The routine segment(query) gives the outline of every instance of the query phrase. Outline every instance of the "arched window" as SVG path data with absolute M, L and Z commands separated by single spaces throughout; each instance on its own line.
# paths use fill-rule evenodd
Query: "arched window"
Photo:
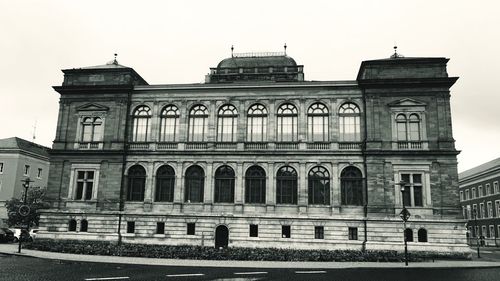
M 329 127 L 328 110 L 324 104 L 320 103 L 314 103 L 309 107 L 308 112 L 308 140 L 311 142 L 328 142 Z
M 267 141 L 267 109 L 263 105 L 259 104 L 254 104 L 249 108 L 247 116 L 247 142 L 263 142 Z
M 277 117 L 277 142 L 296 142 L 298 139 L 298 126 L 297 121 L 298 117 L 297 108 L 293 105 L 288 103 L 282 105 L 278 108 Z
M 172 167 L 167 165 L 163 165 L 157 170 L 156 175 L 156 182 L 155 201 L 162 202 L 173 202 L 175 182 L 175 172 Z
M 128 184 L 127 197 L 127 201 L 143 201 L 144 199 L 145 188 L 146 172 L 142 166 L 138 165 L 134 165 L 129 169 L 128 174 Z
M 217 203 L 234 203 L 234 195 L 235 175 L 234 171 L 230 166 L 225 165 L 218 168 L 215 173 L 215 184 L 214 197 L 215 195 L 214 202 Z
M 403 114 L 399 114 L 396 116 L 397 134 L 397 139 L 400 141 L 407 141 L 407 119 L 405 115 Z
M 358 106 L 353 103 L 345 103 L 340 107 L 339 114 L 339 122 L 340 142 L 356 142 L 360 141 L 360 111 Z
M 71 219 L 70 221 L 69 219 L 68 227 L 68 231 L 76 231 L 77 225 L 77 223 L 75 219 Z
M 308 200 L 309 204 L 313 204 L 330 205 L 330 177 L 328 171 L 322 167 L 318 166 L 313 168 L 309 171 L 308 178 Z
M 363 205 L 363 184 L 361 171 L 357 167 L 349 166 L 344 169 L 341 173 L 341 203 L 344 205 Z
M 84 142 L 98 142 L 102 141 L 102 119 L 99 117 L 85 117 L 82 121 L 82 130 L 81 141 Z
M 404 232 L 405 238 L 407 242 L 413 242 L 413 232 L 411 228 L 406 228 Z
M 420 228 L 418 231 L 418 242 L 428 242 L 427 234 L 427 230 L 423 228 Z
M 149 107 L 144 105 L 136 108 L 133 114 L 133 129 L 132 134 L 134 142 L 144 142 L 148 141 L 149 135 L 149 130 L 151 115 L 151 111 Z
M 208 112 L 207 108 L 203 105 L 195 105 L 190 111 L 189 115 L 188 134 L 188 142 L 202 142 L 207 140 L 208 122 Z
M 82 221 L 81 219 L 80 226 L 80 232 L 87 232 L 88 230 L 88 221 L 84 219 Z
M 245 203 L 253 203 L 262 204 L 266 203 L 266 174 L 264 170 L 258 166 L 252 166 L 246 171 L 245 178 Z
M 205 175 L 203 169 L 196 165 L 188 168 L 185 173 L 185 201 L 192 203 L 203 202 L 204 183 Z
M 175 142 L 178 140 L 179 122 L 179 109 L 174 105 L 167 105 L 162 111 L 160 117 L 160 142 Z
M 236 108 L 232 105 L 228 104 L 220 107 L 218 112 L 217 125 L 217 142 L 236 142 L 237 132 L 237 118 L 238 116 Z
M 297 174 L 296 170 L 289 166 L 284 166 L 278 170 L 276 177 L 276 204 L 297 204 Z
M 408 117 L 404 114 L 398 114 L 396 117 L 396 123 L 397 137 L 398 141 L 420 141 L 420 119 L 419 115 L 413 113 Z

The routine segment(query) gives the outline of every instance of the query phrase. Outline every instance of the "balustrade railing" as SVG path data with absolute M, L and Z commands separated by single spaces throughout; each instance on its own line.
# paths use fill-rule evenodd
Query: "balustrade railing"
M 245 149 L 248 150 L 264 150 L 268 149 L 268 143 L 264 142 L 249 142 L 245 143 Z
M 102 148 L 101 142 L 82 142 L 78 143 L 78 149 L 98 149 Z
M 361 149 L 361 143 L 359 142 L 339 142 L 338 145 L 339 149 L 342 150 L 356 150 Z
M 412 150 L 418 150 L 423 148 L 422 141 L 398 141 L 397 144 L 397 148 L 405 150 L 405 149 Z
M 134 150 L 149 150 L 149 147 L 150 143 L 146 142 L 133 142 L 129 144 L 129 149 Z
M 279 142 L 278 142 L 275 144 L 276 150 L 297 150 L 298 148 L 298 143 Z
M 162 143 L 158 143 L 157 145 L 157 149 L 160 150 L 177 150 L 178 148 L 178 143 L 170 142 L 164 142 Z
M 208 144 L 203 142 L 187 142 L 185 148 L 188 150 L 204 150 L 208 148 Z
M 312 150 L 326 150 L 330 149 L 330 143 L 323 142 L 320 142 L 316 143 L 307 143 L 307 149 Z

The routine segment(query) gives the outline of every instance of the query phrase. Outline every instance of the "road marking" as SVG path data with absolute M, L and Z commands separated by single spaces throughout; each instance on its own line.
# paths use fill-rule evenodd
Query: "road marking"
M 236 272 L 233 274 L 238 275 L 253 275 L 262 274 L 266 274 L 269 272 Z
M 326 273 L 326 271 L 295 271 L 296 274 L 321 274 Z
M 88 278 L 83 280 L 89 281 L 106 280 L 119 280 L 128 279 L 131 277 L 104 277 L 100 278 Z
M 198 276 L 204 276 L 204 274 L 200 273 L 194 273 L 192 274 L 175 274 L 165 275 L 168 277 L 183 277 Z

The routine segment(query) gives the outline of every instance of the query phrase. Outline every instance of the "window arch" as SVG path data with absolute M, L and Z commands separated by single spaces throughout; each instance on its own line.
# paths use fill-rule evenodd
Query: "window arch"
M 134 142 L 144 142 L 148 141 L 149 135 L 151 114 L 151 110 L 148 106 L 142 105 L 143 106 L 138 106 L 135 110 L 133 114 L 133 126 L 132 137 Z
M 195 165 L 188 168 L 185 173 L 185 202 L 196 203 L 203 202 L 204 183 L 205 175 L 203 169 L 199 166 Z
M 330 176 L 327 170 L 324 167 L 318 166 L 313 168 L 309 171 L 308 178 L 308 200 L 309 204 L 313 204 L 330 205 Z
M 289 166 L 284 166 L 279 169 L 276 176 L 276 204 L 297 204 L 297 174 L 296 170 Z
M 329 138 L 328 139 L 329 131 L 329 115 L 328 108 L 324 104 L 320 103 L 314 103 L 309 107 L 308 112 L 308 140 L 311 142 L 327 142 Z
M 339 122 L 340 142 L 357 142 L 361 140 L 360 133 L 360 112 L 359 108 L 356 104 L 348 102 L 342 105 L 339 110 Z
M 143 201 L 144 199 L 145 188 L 146 172 L 142 166 L 138 165 L 133 165 L 128 171 L 128 184 L 127 197 L 127 201 Z
M 260 104 L 253 104 L 249 109 L 247 115 L 247 142 L 263 142 L 267 141 L 267 121 L 268 113 L 266 107 Z
M 262 204 L 266 203 L 266 175 L 265 170 L 258 166 L 253 166 L 248 168 L 245 175 L 245 203 L 253 203 Z
M 413 113 L 408 116 L 401 113 L 396 116 L 396 120 L 397 140 L 400 141 L 417 141 L 421 140 L 420 129 L 421 119 L 418 114 Z
M 180 118 L 179 109 L 174 105 L 167 105 L 162 109 L 160 116 L 160 142 L 174 142 L 178 140 L 179 124 L 179 116 Z
M 349 166 L 344 169 L 341 173 L 341 203 L 344 205 L 363 205 L 363 189 L 362 191 L 363 186 L 362 175 L 361 171 L 357 168 L 353 166 Z
M 404 235 L 407 242 L 413 242 L 413 230 L 410 228 L 406 228 L 404 232 Z
M 286 103 L 281 105 L 278 109 L 277 114 L 277 142 L 296 142 L 298 139 L 298 123 L 297 125 L 298 115 L 297 108 L 292 104 Z
M 102 119 L 99 117 L 86 117 L 82 119 L 82 128 L 81 141 L 84 142 L 98 142 L 102 141 L 102 127 L 101 127 L 103 123 Z
M 422 228 L 421 227 L 418 231 L 418 242 L 428 242 L 427 231 L 426 229 Z
M 234 171 L 230 166 L 225 165 L 218 168 L 215 173 L 215 184 L 214 197 L 215 195 L 214 202 L 217 203 L 234 203 L 234 195 L 235 175 Z
M 167 165 L 163 165 L 157 170 L 156 175 L 156 184 L 155 197 L 155 201 L 162 202 L 173 202 L 174 193 L 175 187 L 175 171 L 171 166 Z
M 69 219 L 68 227 L 68 231 L 76 231 L 77 227 L 77 221 L 75 219 L 71 219 L 70 221 Z
M 202 142 L 207 140 L 208 124 L 208 112 L 207 108 L 203 105 L 196 105 L 192 107 L 189 113 L 188 132 L 188 142 Z
M 80 225 L 80 232 L 87 232 L 88 230 L 88 221 L 86 219 L 82 219 L 84 220 L 81 220 Z
M 236 142 L 237 132 L 237 120 L 238 114 L 236 109 L 232 104 L 228 104 L 220 107 L 217 118 L 217 142 Z

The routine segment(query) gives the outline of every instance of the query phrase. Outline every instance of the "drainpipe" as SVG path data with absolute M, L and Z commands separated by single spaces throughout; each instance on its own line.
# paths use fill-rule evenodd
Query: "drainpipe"
M 363 157 L 364 179 L 364 188 L 363 193 L 364 197 L 363 204 L 364 216 L 363 220 L 364 232 L 364 238 L 362 246 L 362 251 L 366 251 L 367 235 L 367 226 L 368 204 L 368 182 L 367 178 L 368 174 L 367 167 L 366 146 L 367 142 L 367 117 L 366 96 L 365 91 L 366 90 L 362 89 L 363 113 L 364 135 L 361 147 L 362 157 Z
M 120 184 L 119 206 L 118 223 L 118 245 L 121 245 L 122 242 L 121 227 L 124 205 L 123 197 L 124 195 L 125 179 L 125 175 L 126 161 L 128 152 L 129 128 L 129 116 L 131 105 L 131 98 L 133 87 L 128 91 L 126 103 L 125 123 L 124 136 L 123 146 L 122 161 L 122 174 Z

